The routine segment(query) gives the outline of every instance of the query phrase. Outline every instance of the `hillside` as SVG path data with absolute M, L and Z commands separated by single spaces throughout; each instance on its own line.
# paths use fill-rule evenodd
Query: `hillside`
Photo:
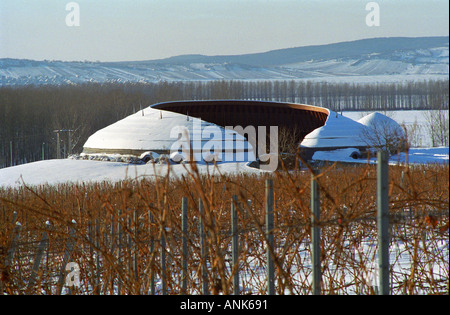
M 449 37 L 393 38 L 380 38 L 368 39 L 324 45 L 299 47 L 276 50 L 262 53 L 223 56 L 185 55 L 156 60 L 142 61 L 105 62 L 75 61 L 71 62 L 57 61 L 40 61 L 17 59 L 0 59 L 0 86 L 28 85 L 67 84 L 93 82 L 143 82 L 199 80 L 282 80 L 286 79 L 355 80 L 372 80 L 377 78 L 381 81 L 418 80 L 433 78 L 449 78 Z

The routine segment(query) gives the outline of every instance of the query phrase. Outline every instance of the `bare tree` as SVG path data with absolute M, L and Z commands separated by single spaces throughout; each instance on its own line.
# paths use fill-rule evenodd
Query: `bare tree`
M 295 161 L 297 157 L 298 152 L 299 144 L 302 139 L 302 134 L 298 128 L 294 128 L 280 127 L 278 134 L 278 141 L 279 161 L 283 161 L 284 165 L 289 168 L 295 167 Z
M 425 116 L 427 124 L 426 126 L 429 133 L 432 144 L 433 147 L 440 146 L 449 146 L 449 110 L 437 109 L 439 110 L 429 110 Z
M 406 136 L 408 147 L 421 147 L 424 145 L 423 142 L 423 133 L 424 126 L 420 124 L 416 120 L 413 124 L 405 125 L 407 124 L 402 124 L 402 128 L 404 129 Z

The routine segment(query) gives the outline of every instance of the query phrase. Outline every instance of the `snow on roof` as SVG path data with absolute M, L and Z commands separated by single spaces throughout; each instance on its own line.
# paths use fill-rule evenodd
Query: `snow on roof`
M 239 141 L 244 146 L 242 149 L 248 148 L 252 151 L 251 147 L 242 135 L 240 135 L 236 132 L 208 122 L 182 114 L 148 107 L 104 128 L 99 130 L 90 136 L 83 147 L 91 152 L 106 150 L 110 152 L 114 150 L 121 151 L 167 151 L 171 150 L 176 143 L 180 133 L 182 136 L 181 141 L 187 137 L 183 134 L 186 129 L 189 131 L 189 139 L 193 140 L 191 143 L 194 152 L 199 152 L 207 144 L 209 148 L 217 144 L 221 148 L 224 140 Z M 249 153 L 248 159 L 253 160 L 253 154 Z M 216 134 L 220 129 L 220 135 Z
M 330 113 L 326 122 L 325 125 L 314 130 L 310 133 L 306 135 L 300 145 L 301 147 L 314 148 L 345 147 L 357 147 L 366 146 L 366 142 L 361 138 L 361 131 L 367 128 L 365 125 L 332 111 L 329 111 Z
M 402 127 L 394 120 L 389 117 L 378 112 L 374 112 L 367 115 L 357 121 L 362 124 L 375 130 L 383 130 L 391 132 L 395 132 L 399 135 L 404 135 L 404 131 Z

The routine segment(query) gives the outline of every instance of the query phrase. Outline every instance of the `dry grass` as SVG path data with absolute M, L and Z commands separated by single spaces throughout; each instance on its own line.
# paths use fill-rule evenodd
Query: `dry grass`
M 238 196 L 239 236 L 239 267 L 241 294 L 266 294 L 266 239 L 264 234 L 265 206 L 265 178 L 273 178 L 274 191 L 276 294 L 311 294 L 310 229 L 310 171 L 281 171 L 271 175 L 201 176 L 194 170 L 180 180 L 168 177 L 115 183 L 73 184 L 0 190 L 0 248 L 1 288 L 5 294 L 54 294 L 71 292 L 77 294 L 161 294 L 163 281 L 168 294 L 182 294 L 182 257 L 181 198 L 188 197 L 188 261 L 187 294 L 201 294 L 201 267 L 204 263 L 208 268 L 207 279 L 210 292 L 228 294 L 232 292 L 232 274 L 237 271 L 231 264 L 231 238 L 230 211 L 232 195 Z M 393 294 L 441 294 L 448 291 L 449 183 L 449 165 L 444 165 L 390 166 L 391 290 Z M 321 190 L 321 215 L 323 294 L 374 294 L 376 289 L 371 281 L 376 263 L 376 169 L 371 165 L 353 166 L 332 165 L 321 170 L 318 180 Z M 80 287 L 70 287 L 58 285 L 59 276 L 67 262 L 76 262 L 80 267 Z M 34 282 L 30 285 L 33 264 L 44 232 L 49 236 Z M 203 219 L 206 236 L 207 260 L 202 261 L 199 232 L 199 219 Z M 204 207 L 203 215 L 198 211 L 200 198 Z M 14 256 L 8 265 L 8 255 L 13 250 Z M 13 248 L 14 236 L 18 235 L 17 246 Z M 19 235 L 16 221 L 21 223 Z M 165 259 L 164 270 L 160 259 Z M 162 250 L 162 238 L 166 244 Z

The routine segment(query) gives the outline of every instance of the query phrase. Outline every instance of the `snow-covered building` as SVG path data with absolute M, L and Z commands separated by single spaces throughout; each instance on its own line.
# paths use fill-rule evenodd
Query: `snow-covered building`
M 159 154 L 170 154 L 179 147 L 181 153 L 188 145 L 197 162 L 213 155 L 217 161 L 252 161 L 258 158 L 263 151 L 256 150 L 256 143 L 267 143 L 267 149 L 264 153 L 273 153 L 271 149 L 270 137 L 283 128 L 290 129 L 297 128 L 299 137 L 298 142 L 307 134 L 324 124 L 328 116 L 329 111 L 324 108 L 313 106 L 297 104 L 256 101 L 230 100 L 212 100 L 208 101 L 185 101 L 158 103 L 144 109 L 96 132 L 84 144 L 83 154 L 117 154 L 138 156 L 145 152 L 150 151 Z
M 318 151 L 326 151 L 350 149 L 346 151 L 355 158 L 365 154 L 368 148 L 376 149 L 381 148 L 386 149 L 399 148 L 405 140 L 405 134 L 403 129 L 397 122 L 383 114 L 376 112 L 367 115 L 356 121 L 341 115 L 335 112 L 330 111 L 329 117 L 323 126 L 314 130 L 304 138 L 300 145 L 304 151 L 306 159 L 311 159 L 314 153 Z
M 368 146 L 361 136 L 361 132 L 367 128 L 367 127 L 358 122 L 332 111 L 329 111 L 328 119 L 326 121 L 324 125 L 312 131 L 311 133 L 307 134 L 300 144 L 300 146 L 306 159 L 310 159 L 316 151 L 327 151 L 348 148 L 353 148 L 356 150 L 363 150 Z
M 94 133 L 85 143 L 83 153 L 88 155 L 99 154 L 140 155 L 150 152 L 175 156 L 185 159 L 193 158 L 197 161 L 252 161 L 266 154 L 278 154 L 278 143 L 280 130 L 295 130 L 296 137 L 295 141 L 299 144 L 305 159 L 310 159 L 315 151 L 332 150 L 346 148 L 353 148 L 364 151 L 368 144 L 360 135 L 364 132 L 372 132 L 375 122 L 383 120 L 385 116 L 377 113 L 359 121 L 355 121 L 322 107 L 299 104 L 257 101 L 229 100 L 210 100 L 208 101 L 183 101 L 159 103 L 150 106 Z

